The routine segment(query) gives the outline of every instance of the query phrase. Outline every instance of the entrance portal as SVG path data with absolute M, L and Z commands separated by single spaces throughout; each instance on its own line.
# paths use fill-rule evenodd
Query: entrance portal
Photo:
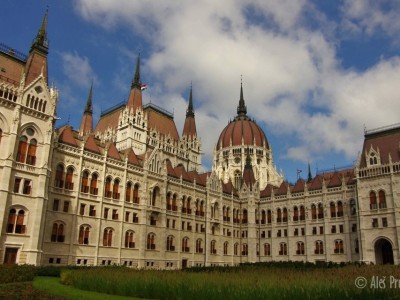
M 384 238 L 379 238 L 375 243 L 375 258 L 376 264 L 394 264 L 393 251 L 391 243 L 386 239 Z

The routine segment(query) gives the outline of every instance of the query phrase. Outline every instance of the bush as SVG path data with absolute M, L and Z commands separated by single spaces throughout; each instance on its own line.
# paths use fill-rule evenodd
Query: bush
M 32 281 L 33 279 L 36 275 L 36 270 L 34 266 L 30 265 L 0 265 L 0 284 L 16 282 Z

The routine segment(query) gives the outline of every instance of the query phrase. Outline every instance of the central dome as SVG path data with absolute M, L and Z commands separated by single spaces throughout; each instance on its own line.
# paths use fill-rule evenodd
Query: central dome
M 247 116 L 247 108 L 246 108 L 243 96 L 243 89 L 241 85 L 240 97 L 239 104 L 237 108 L 237 115 L 234 120 L 229 123 L 223 130 L 220 135 L 218 142 L 216 146 L 216 150 L 233 146 L 237 146 L 241 145 L 246 146 L 256 146 L 265 148 L 269 149 L 269 145 L 265 134 L 263 130 L 253 121 Z
M 241 145 L 248 146 L 256 146 L 265 148 L 269 149 L 269 145 L 265 134 L 261 128 L 253 121 L 248 118 L 247 116 L 243 117 L 238 116 L 225 127 L 221 133 L 218 141 L 216 149 L 219 150 L 223 148 L 227 148 L 231 146 L 237 146 Z

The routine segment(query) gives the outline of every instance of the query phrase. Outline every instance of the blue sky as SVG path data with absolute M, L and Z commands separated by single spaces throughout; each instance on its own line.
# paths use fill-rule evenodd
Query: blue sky
M 213 148 L 222 130 L 235 115 L 239 97 L 241 75 L 243 79 L 244 95 L 249 115 L 264 129 L 273 151 L 274 162 L 289 181 L 296 181 L 297 168 L 303 170 L 302 177 L 307 176 L 307 162 L 311 163 L 311 172 L 354 164 L 362 146 L 364 128 L 370 129 L 399 122 L 400 50 L 400 1 L 370 0 L 317 1 L 305 0 L 265 1 L 170 1 L 92 0 L 54 1 L 3 0 L 0 15 L 3 25 L 0 30 L 0 42 L 26 54 L 40 24 L 45 10 L 49 6 L 48 36 L 50 43 L 49 66 L 50 81 L 59 89 L 58 115 L 63 119 L 57 124 L 68 123 L 78 128 L 92 79 L 94 83 L 95 118 L 105 109 L 127 98 L 138 52 L 141 51 L 142 63 L 141 69 L 142 81 L 150 86 L 144 95 L 144 103 L 152 102 L 174 113 L 178 131 L 182 131 L 189 90 L 192 81 L 197 128 L 203 144 L 205 170 L 210 169 Z

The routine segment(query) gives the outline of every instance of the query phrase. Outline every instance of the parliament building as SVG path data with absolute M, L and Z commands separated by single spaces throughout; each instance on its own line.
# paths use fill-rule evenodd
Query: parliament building
M 127 100 L 102 112 L 97 124 L 93 124 L 93 100 L 91 86 L 82 114 L 80 126 L 55 126 L 58 97 L 57 89 L 49 85 L 48 68 L 47 11 L 28 53 L 24 54 L 0 43 L 0 263 L 9 264 L 58 265 L 124 265 L 135 268 L 176 269 L 197 266 L 231 266 L 247 262 L 285 261 L 334 262 L 364 261 L 376 264 L 400 264 L 400 124 L 365 131 L 364 145 L 353 168 L 335 170 L 298 179 L 295 184 L 289 184 L 274 165 L 272 148 L 263 129 L 248 116 L 242 84 L 238 90 L 237 114 L 215 139 L 211 172 L 202 172 L 202 143 L 197 133 L 192 91 L 189 95 L 186 114 L 183 129 L 176 128 L 173 114 L 151 103 L 142 104 L 142 86 L 140 74 L 140 55 L 137 59 L 131 86 L 126 88 Z

